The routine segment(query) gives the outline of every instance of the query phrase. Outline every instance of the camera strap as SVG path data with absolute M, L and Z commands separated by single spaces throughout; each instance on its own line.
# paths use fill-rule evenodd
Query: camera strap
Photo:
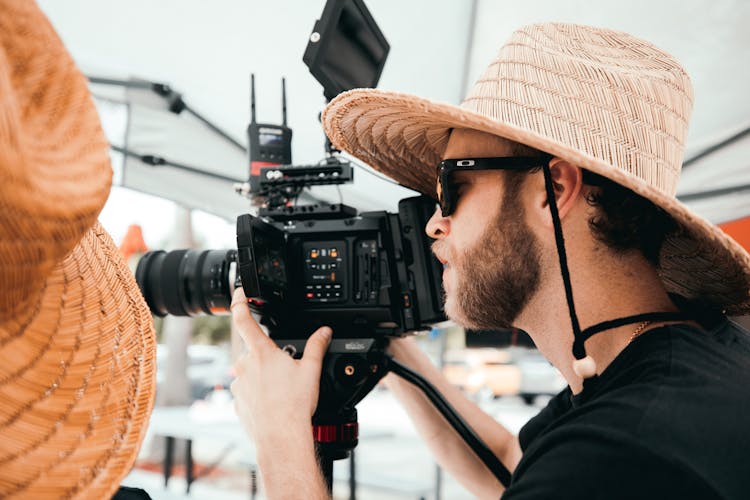
M 575 307 L 572 288 L 568 266 L 562 227 L 553 186 L 549 164 L 544 164 L 543 169 L 547 198 L 553 223 L 556 245 L 565 292 L 566 299 L 574 337 L 572 351 L 575 358 L 574 365 L 574 371 L 584 379 L 584 388 L 586 385 L 586 381 L 596 377 L 596 366 L 593 358 L 587 355 L 584 342 L 595 334 L 621 326 L 649 321 L 685 321 L 695 319 L 692 315 L 682 312 L 654 312 L 639 314 L 601 322 L 581 330 Z

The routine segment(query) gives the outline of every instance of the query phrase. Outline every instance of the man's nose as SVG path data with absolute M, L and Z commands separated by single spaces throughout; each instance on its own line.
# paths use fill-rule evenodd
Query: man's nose
M 437 207 L 431 218 L 430 218 L 425 227 L 426 234 L 431 238 L 438 239 L 446 237 L 449 233 L 450 225 L 450 221 L 448 217 L 443 217 L 442 212 L 440 207 Z

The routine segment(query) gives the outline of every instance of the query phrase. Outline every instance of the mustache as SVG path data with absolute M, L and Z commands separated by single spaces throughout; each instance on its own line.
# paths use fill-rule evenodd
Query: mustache
M 443 261 L 447 261 L 446 244 L 441 240 L 434 240 L 431 245 L 431 251 L 439 260 Z

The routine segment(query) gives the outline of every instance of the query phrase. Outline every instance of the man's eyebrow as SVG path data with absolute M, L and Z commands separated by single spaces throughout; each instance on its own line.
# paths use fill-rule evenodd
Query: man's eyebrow
M 470 182 L 476 177 L 472 173 L 474 172 L 461 171 L 457 171 L 452 173 L 451 178 L 452 181 Z
M 454 171 L 452 176 L 451 176 L 454 181 L 460 181 L 464 182 L 468 181 L 472 177 L 469 172 L 467 172 L 459 170 L 460 171 L 455 172 Z

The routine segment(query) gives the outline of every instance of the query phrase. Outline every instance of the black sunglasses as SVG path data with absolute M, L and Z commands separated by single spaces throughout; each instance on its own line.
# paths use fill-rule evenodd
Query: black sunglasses
M 450 175 L 457 171 L 500 170 L 528 170 L 542 167 L 549 162 L 552 156 L 542 157 L 507 157 L 452 159 L 442 161 L 437 167 L 437 200 L 441 208 L 443 218 L 451 215 L 455 210 L 458 200 L 458 195 L 454 185 L 450 181 Z

